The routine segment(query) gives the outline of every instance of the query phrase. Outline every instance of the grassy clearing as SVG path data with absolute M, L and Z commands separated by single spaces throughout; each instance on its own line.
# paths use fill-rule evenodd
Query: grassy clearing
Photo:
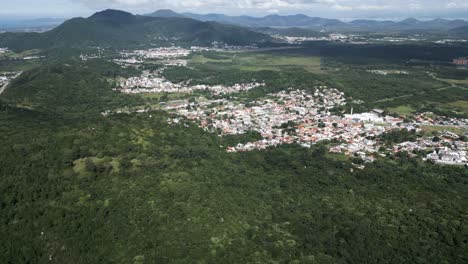
M 40 53 L 42 51 L 38 49 L 32 49 L 34 50 L 29 50 L 21 52 L 22 53 L 17 53 L 10 51 L 3 54 L 0 54 L 0 59 L 19 59 L 30 56 L 36 55 Z
M 417 110 L 409 106 L 403 105 L 401 105 L 401 106 L 389 108 L 387 109 L 390 111 L 398 114 L 401 115 L 407 116 L 412 114 Z
M 449 79 L 438 78 L 438 80 L 446 82 L 451 84 L 460 85 L 468 85 L 468 79 L 463 80 Z
M 102 159 L 101 159 L 97 157 L 88 157 L 86 158 L 82 158 L 78 159 L 73 162 L 73 171 L 81 176 L 87 176 L 91 173 L 87 170 L 86 165 L 86 160 L 89 159 L 95 164 L 102 163 Z
M 456 134 L 462 135 L 465 131 L 464 129 L 457 127 L 439 126 L 426 125 L 421 127 L 424 133 L 424 135 L 428 136 L 432 136 L 433 134 L 437 132 L 448 131 L 452 132 Z
M 164 101 L 181 99 L 185 98 L 190 97 L 190 94 L 186 93 L 141 93 L 143 94 L 138 94 L 145 99 L 155 100 L 160 101 Z
M 314 56 L 285 56 L 272 54 L 252 53 L 236 53 L 223 56 L 219 56 L 219 58 L 209 58 L 201 54 L 195 55 L 191 58 L 190 63 L 191 65 L 196 66 L 196 64 L 205 64 L 217 67 L 223 67 L 234 68 L 246 71 L 256 71 L 267 70 L 276 71 L 288 69 L 303 69 L 307 71 L 316 73 L 321 71 L 321 58 Z
M 112 166 L 112 170 L 111 171 L 112 173 L 116 173 L 120 171 L 120 163 L 117 158 L 105 157 L 101 158 L 97 157 L 85 157 L 87 158 L 82 158 L 78 159 L 73 162 L 73 172 L 77 174 L 82 177 L 86 177 L 90 175 L 92 173 L 87 169 L 86 165 L 86 161 L 89 159 L 93 162 L 95 166 L 106 164 L 106 163 Z
M 468 112 L 468 101 L 458 101 L 450 103 L 448 105 L 462 112 Z
M 206 57 L 205 56 L 201 54 L 193 55 L 190 61 L 191 63 L 202 64 L 208 63 L 211 62 L 232 62 L 232 60 L 228 58 L 226 59 L 214 59 Z
M 150 129 L 143 129 L 139 130 L 135 129 L 132 129 L 133 134 L 132 132 L 133 143 L 137 144 L 141 146 L 145 149 L 147 149 L 148 148 L 150 144 L 148 140 L 148 138 L 154 136 L 154 131 Z

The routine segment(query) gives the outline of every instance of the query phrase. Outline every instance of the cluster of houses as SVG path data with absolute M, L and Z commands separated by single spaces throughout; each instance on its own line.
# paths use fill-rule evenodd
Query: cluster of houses
M 120 54 L 126 57 L 133 56 L 134 56 L 146 59 L 166 59 L 173 58 L 184 57 L 188 56 L 191 52 L 191 50 L 186 49 L 178 47 L 159 47 L 161 48 L 156 48 L 145 50 L 138 50 L 127 52 L 123 52 Z
M 297 44 L 302 42 L 315 41 L 320 41 L 341 42 L 353 44 L 366 44 L 378 42 L 389 42 L 393 43 L 408 42 L 414 42 L 427 41 L 429 40 L 420 35 L 417 35 L 405 37 L 395 37 L 391 36 L 382 38 L 378 37 L 376 38 L 371 36 L 355 34 L 348 34 L 332 33 L 325 36 L 318 36 L 314 37 L 308 36 L 287 36 L 279 34 L 272 34 L 271 36 L 277 39 L 285 41 L 291 44 Z M 466 40 L 455 39 L 451 40 L 441 40 L 435 41 L 435 43 L 442 44 L 458 42 L 466 42 Z M 326 33 L 326 30 L 321 30 L 320 33 Z
M 390 151 L 394 153 L 401 152 L 413 153 L 416 151 L 427 151 L 431 152 L 423 159 L 428 160 L 438 163 L 452 165 L 464 165 L 468 164 L 468 157 L 467 153 L 468 147 L 468 142 L 460 140 L 457 135 L 447 131 L 443 131 L 437 141 L 432 138 L 419 138 L 413 142 L 409 141 L 394 145 Z
M 415 116 L 413 121 L 405 123 L 402 118 L 384 115 L 384 111 L 378 109 L 365 113 L 352 113 L 341 116 L 332 114 L 332 109 L 346 104 L 345 94 L 336 89 L 323 86 L 316 87 L 313 93 L 292 89 L 268 95 L 264 98 L 246 104 L 238 102 L 235 98 L 236 93 L 264 86 L 265 83 L 255 82 L 230 86 L 188 85 L 188 82 L 175 84 L 161 76 L 164 68 L 156 71 L 146 71 L 140 76 L 122 80 L 116 90 L 126 94 L 149 93 L 191 93 L 195 91 L 207 91 L 214 95 L 232 94 L 234 99 L 223 98 L 190 100 L 178 100 L 161 103 L 163 109 L 177 114 L 185 119 L 193 121 L 205 130 L 220 135 L 238 135 L 253 131 L 257 132 L 262 136 L 261 140 L 226 147 L 226 152 L 240 152 L 266 148 L 283 144 L 297 143 L 304 147 L 309 147 L 318 142 L 327 140 L 334 143 L 329 146 L 330 151 L 360 158 L 366 162 L 372 162 L 378 157 L 391 153 L 406 152 L 411 153 L 423 150 L 429 152 L 425 160 L 446 164 L 467 164 L 467 155 L 468 145 L 455 134 L 444 132 L 440 140 L 436 141 L 431 138 L 419 138 L 413 142 L 405 142 L 389 147 L 379 140 L 378 136 L 396 129 L 420 130 L 421 126 L 428 125 L 444 127 L 458 127 L 468 131 L 468 120 L 440 117 L 428 112 Z M 159 63 L 168 64 L 187 56 L 193 51 L 205 50 L 206 48 L 193 47 L 189 49 L 171 47 L 123 53 L 123 58 L 119 63 L 139 64 L 148 59 L 160 60 Z M 369 70 L 370 73 L 383 75 L 394 74 L 408 74 L 408 72 L 395 70 Z M 185 124 L 181 118 L 169 118 L 168 123 L 175 125 Z M 145 112 L 149 109 L 138 109 L 137 112 Z
M 285 36 L 276 34 L 271 36 L 274 38 L 288 42 L 290 44 L 298 44 L 303 42 L 314 41 L 327 41 L 329 40 L 328 37 L 314 37 L 296 36 Z
M 192 46 L 189 48 L 185 48 L 173 46 L 169 47 L 162 47 L 144 50 L 137 50 L 120 52 L 120 58 L 113 61 L 123 66 L 132 66 L 139 65 L 146 61 L 151 60 L 167 66 L 186 66 L 187 62 L 186 58 L 193 52 L 212 51 L 246 50 L 257 49 L 257 46 L 231 46 L 223 43 L 213 42 L 211 47 Z
M 209 132 L 216 133 L 220 136 L 227 135 L 243 134 L 249 131 L 256 131 L 262 136 L 261 140 L 227 147 L 227 152 L 240 152 L 266 148 L 283 144 L 297 143 L 304 147 L 309 147 L 317 142 L 326 140 L 334 142 L 329 148 L 330 152 L 341 153 L 354 157 L 359 157 L 366 162 L 372 162 L 378 157 L 391 153 L 406 152 L 411 153 L 422 150 L 431 152 L 425 159 L 439 163 L 460 165 L 467 164 L 466 155 L 468 148 L 468 143 L 461 140 L 457 134 L 446 131 L 441 134 L 441 140 L 435 141 L 431 138 L 419 138 L 413 142 L 405 142 L 388 147 L 377 138 L 384 133 L 395 130 L 405 129 L 419 131 L 423 125 L 435 125 L 451 127 L 458 126 L 468 129 L 468 121 L 448 118 L 430 118 L 425 114 L 417 115 L 415 121 L 406 123 L 402 118 L 390 116 L 384 116 L 384 111 L 377 109 L 367 113 L 349 114 L 342 116 L 333 115 L 329 109 L 346 104 L 344 93 L 322 86 L 316 88 L 314 94 L 299 90 L 290 90 L 268 95 L 267 99 L 255 101 L 249 106 L 224 99 L 206 100 L 195 102 L 184 100 L 170 102 L 163 107 L 199 124 L 200 127 Z M 177 124 L 179 119 L 170 121 L 171 124 Z
M 457 65 L 458 66 L 468 66 L 468 57 L 463 57 L 465 58 L 461 58 L 453 59 L 453 64 Z
M 0 48 L 0 54 L 4 54 L 8 52 L 9 51 L 8 48 Z
M 439 44 L 450 44 L 463 43 L 467 43 L 468 41 L 468 40 L 464 39 L 443 39 L 435 41 L 434 42 L 434 43 Z
M 113 60 L 120 65 L 125 66 L 132 66 L 139 65 L 148 60 L 152 60 L 164 65 L 169 66 L 187 66 L 187 60 L 183 58 L 185 58 L 193 52 L 207 51 L 211 50 L 215 50 L 219 51 L 219 49 L 213 48 L 193 46 L 188 49 L 172 46 L 174 47 L 163 47 L 144 50 L 124 51 L 120 53 L 121 58 L 115 59 Z
M 464 149 L 459 150 L 446 147 L 434 150 L 431 154 L 427 155 L 427 156 L 426 160 L 430 160 L 437 163 L 451 165 L 464 165 L 468 164 L 467 146 L 465 146 Z
M 461 129 L 466 129 L 468 126 L 468 119 L 457 118 L 453 118 L 435 115 L 434 113 L 430 112 L 425 112 L 414 116 L 414 118 L 415 122 L 422 125 L 435 126 L 444 126 L 457 127 Z
M 374 74 L 382 75 L 386 76 L 387 75 L 393 74 L 398 75 L 406 75 L 410 74 L 406 71 L 396 70 L 367 70 L 367 72 Z
M 353 35 L 348 35 L 336 33 L 332 33 L 327 36 L 314 37 L 300 36 L 288 36 L 277 34 L 270 35 L 274 38 L 285 41 L 291 44 L 296 44 L 304 42 L 315 41 L 322 41 L 343 42 L 350 42 L 356 39 L 359 36 Z
M 258 87 L 265 86 L 265 83 L 256 82 L 243 84 L 235 84 L 231 86 L 217 85 L 213 86 L 207 85 L 196 85 L 190 86 L 183 83 L 175 84 L 160 75 L 163 69 L 151 72 L 149 71 L 144 71 L 142 75 L 138 77 L 132 77 L 122 81 L 117 89 L 116 87 L 115 89 L 127 94 L 152 93 L 191 93 L 195 91 L 206 91 L 210 92 L 214 95 L 218 95 L 236 93 L 250 90 Z

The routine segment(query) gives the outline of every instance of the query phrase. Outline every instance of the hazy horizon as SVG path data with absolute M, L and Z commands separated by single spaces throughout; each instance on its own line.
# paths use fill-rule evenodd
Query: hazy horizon
M 432 0 L 411 0 L 407 1 L 399 0 L 389 0 L 382 4 L 376 0 L 229 0 L 184 0 L 174 3 L 167 0 L 158 1 L 154 0 L 54 0 L 38 0 L 34 1 L 28 0 L 6 0 L 0 13 L 0 20 L 15 20 L 45 18 L 57 18 L 86 17 L 105 9 L 115 9 L 127 11 L 136 14 L 144 14 L 153 12 L 160 9 L 170 9 L 180 13 L 186 12 L 204 14 L 214 13 L 234 16 L 241 15 L 256 16 L 256 17 L 274 14 L 284 15 L 303 14 L 316 17 L 335 18 L 343 20 L 362 19 L 391 20 L 400 20 L 410 17 L 425 20 L 437 18 L 454 19 L 468 19 L 468 3 L 463 0 L 450 0 L 446 1 Z

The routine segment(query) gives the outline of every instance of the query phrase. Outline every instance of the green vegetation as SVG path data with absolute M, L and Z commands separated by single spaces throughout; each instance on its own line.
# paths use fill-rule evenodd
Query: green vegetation
M 315 261 L 319 263 L 366 262 L 392 263 L 395 257 L 404 262 L 456 262 L 466 258 L 467 246 L 463 238 L 468 219 L 464 211 L 468 197 L 465 168 L 443 167 L 406 160 L 380 161 L 362 171 L 350 172 L 351 165 L 347 161 L 331 159 L 321 147 L 306 149 L 290 146 L 256 152 L 229 154 L 219 147 L 221 139 L 192 126 L 169 127 L 165 122 L 165 114 L 153 112 L 151 119 L 146 115 L 119 115 L 94 120 L 86 119 L 76 123 L 58 119 L 50 120 L 33 113 L 10 111 L 1 113 L 0 159 L 2 222 L 0 234 L 11 239 L 1 241 L 2 255 L 5 262 L 44 262 L 51 256 L 55 262 L 94 263 L 103 260 L 122 263 L 132 262 L 138 256 L 149 262 L 189 263 L 195 260 L 205 262 L 266 262 Z
M 456 127 L 445 127 L 437 126 L 425 125 L 427 126 L 423 126 L 422 129 L 425 135 L 429 136 L 439 133 L 437 132 L 449 131 L 459 135 L 463 135 L 464 132 L 467 132 L 464 129 Z
M 405 154 L 380 159 L 361 170 L 356 169 L 351 162 L 360 163 L 358 159 L 327 153 L 325 142 L 305 149 L 295 144 L 244 153 L 226 153 L 226 146 L 262 139 L 258 133 L 224 137 L 206 132 L 191 122 L 182 119 L 180 125 L 168 125 L 167 119 L 175 116 L 160 111 L 138 114 L 114 114 L 104 117 L 100 113 L 106 110 L 143 108 L 174 99 L 193 99 L 212 96 L 202 92 L 191 95 L 180 94 L 124 95 L 112 90 L 115 78 L 139 75 L 140 71 L 101 60 L 82 62 L 69 60 L 57 50 L 49 54 L 64 61 L 44 61 L 42 65 L 0 61 L 1 68 L 22 68 L 26 70 L 0 97 L 0 254 L 2 263 L 333 263 L 466 263 L 468 259 L 468 187 L 467 168 L 452 166 L 440 166 L 412 158 Z M 456 47 L 451 50 L 431 46 L 405 51 L 404 46 L 359 46 L 312 44 L 306 48 L 256 53 L 201 53 L 193 56 L 189 67 L 170 67 L 163 74 L 174 82 L 188 81 L 192 84 L 228 84 L 265 80 L 267 85 L 235 96 L 245 103 L 270 93 L 291 87 L 313 91 L 315 85 L 325 84 L 339 88 L 354 99 L 364 100 L 363 104 L 353 103 L 340 110 L 364 110 L 378 106 L 405 115 L 422 111 L 466 115 L 466 90 L 461 86 L 451 87 L 425 73 L 431 67 L 406 65 L 405 60 L 422 57 L 425 51 L 440 59 L 458 51 L 462 54 L 466 49 Z M 413 131 L 391 131 L 380 138 L 388 143 L 415 139 Z M 132 29 L 113 20 L 85 21 L 79 19 L 72 23 L 100 23 L 121 33 L 120 28 Z M 366 71 L 372 69 L 405 69 L 410 75 L 376 75 Z M 436 127 L 425 127 L 425 133 L 434 134 Z M 76 50 L 60 51 L 76 55 Z M 143 18 L 130 18 L 135 24 Z M 50 40 L 59 45 L 67 42 Z M 295 127 L 286 123 L 284 129 Z
M 410 131 L 406 129 L 401 129 L 403 130 L 393 130 L 383 134 L 378 138 L 383 141 L 385 144 L 390 145 L 394 143 L 400 143 L 408 141 L 416 141 L 417 138 L 421 136 L 416 133 L 416 131 L 412 130 Z
M 234 69 L 238 69 L 244 71 L 260 71 L 264 70 L 273 71 L 287 70 L 302 69 L 313 73 L 320 72 L 321 61 L 319 57 L 312 56 L 308 57 L 296 56 L 280 56 L 282 55 L 248 52 L 243 52 L 239 53 L 224 53 L 217 58 L 213 58 L 213 56 L 202 54 L 193 55 L 190 61 L 192 66 L 196 66 L 196 64 L 207 64 L 211 67 L 222 67 Z
M 458 101 L 450 103 L 449 105 L 457 109 L 461 112 L 468 112 L 468 101 L 464 100 L 466 101 Z
M 395 113 L 400 114 L 398 115 L 408 116 L 414 113 L 416 110 L 411 107 L 407 106 L 397 106 L 399 107 L 388 108 L 389 111 Z
M 125 71 L 115 64 L 96 60 L 85 64 L 73 62 L 63 64 L 47 65 L 36 68 L 25 72 L 13 82 L 7 90 L 2 95 L 2 99 L 18 107 L 50 112 L 58 114 L 68 113 L 72 112 L 79 115 L 93 113 L 97 113 L 114 108 L 119 105 L 130 102 L 130 104 L 139 102 L 137 97 L 125 97 L 112 90 L 114 84 L 108 81 L 109 77 L 123 76 L 132 74 L 131 70 Z

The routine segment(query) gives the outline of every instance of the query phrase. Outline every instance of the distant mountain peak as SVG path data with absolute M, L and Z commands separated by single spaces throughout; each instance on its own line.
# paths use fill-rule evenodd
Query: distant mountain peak
M 401 22 L 401 23 L 408 24 L 417 24 L 421 23 L 421 21 L 415 18 L 408 18 L 402 21 Z
M 90 18 L 94 18 L 113 17 L 120 16 L 123 17 L 133 17 L 134 15 L 128 12 L 123 11 L 119 10 L 109 9 L 105 9 L 107 10 L 100 11 L 93 14 Z
M 184 16 L 170 9 L 160 9 L 148 15 L 148 16 L 157 17 L 184 17 Z
M 104 21 L 114 25 L 121 25 L 131 23 L 136 21 L 137 17 L 134 15 L 128 12 L 117 10 L 112 9 L 108 9 L 103 11 L 97 12 L 88 18 L 91 20 L 95 20 Z

